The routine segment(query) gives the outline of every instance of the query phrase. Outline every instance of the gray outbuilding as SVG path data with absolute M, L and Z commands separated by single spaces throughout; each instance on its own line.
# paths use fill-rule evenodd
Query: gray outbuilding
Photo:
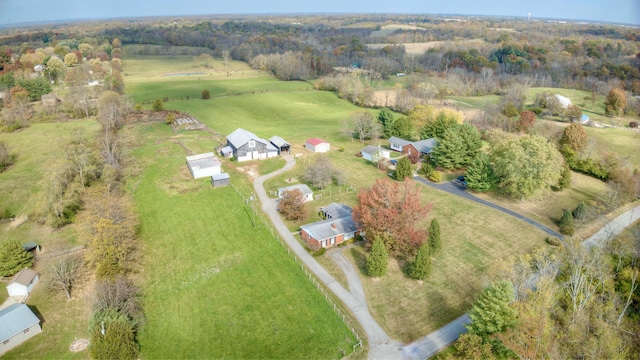
M 26 304 L 18 303 L 10 306 L 4 309 L 0 310 L 0 356 L 8 351 L 41 332 L 40 321 L 36 315 L 32 312 Z

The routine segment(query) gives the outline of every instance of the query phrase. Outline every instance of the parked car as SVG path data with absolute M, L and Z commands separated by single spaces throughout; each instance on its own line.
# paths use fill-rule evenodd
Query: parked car
M 392 165 L 397 165 L 397 160 L 393 159 L 391 159 L 390 162 Z
M 456 182 L 462 186 L 466 187 L 467 186 L 466 177 L 464 176 L 460 176 L 456 178 L 455 182 Z

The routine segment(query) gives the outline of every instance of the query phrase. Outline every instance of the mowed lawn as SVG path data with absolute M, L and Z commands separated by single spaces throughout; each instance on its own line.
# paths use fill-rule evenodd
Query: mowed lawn
M 355 341 L 352 334 L 279 243 L 262 227 L 253 227 L 242 200 L 231 187 L 213 189 L 207 179 L 193 180 L 183 171 L 185 150 L 171 140 L 171 133 L 167 126 L 137 125 L 133 132 L 144 138 L 134 153 L 142 171 L 131 183 L 131 189 L 141 221 L 140 236 L 144 244 L 144 307 L 147 320 L 140 337 L 142 356 L 146 358 L 338 358 L 350 353 Z M 231 182 L 242 181 L 235 172 Z

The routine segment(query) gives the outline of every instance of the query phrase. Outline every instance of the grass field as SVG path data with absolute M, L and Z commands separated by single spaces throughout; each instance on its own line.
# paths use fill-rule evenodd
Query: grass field
M 143 357 L 150 358 L 316 358 L 339 358 L 350 352 L 354 339 L 350 331 L 305 276 L 293 260 L 264 227 L 254 227 L 241 198 L 231 187 L 213 189 L 206 179 L 193 180 L 183 171 L 185 150 L 174 142 L 168 126 L 136 125 L 133 132 L 142 137 L 134 154 L 143 170 L 131 186 L 141 222 L 140 234 L 145 248 L 144 293 L 144 307 L 147 321 L 140 338 Z M 239 172 L 231 172 L 232 182 L 246 182 Z M 175 135 L 186 142 L 196 133 Z

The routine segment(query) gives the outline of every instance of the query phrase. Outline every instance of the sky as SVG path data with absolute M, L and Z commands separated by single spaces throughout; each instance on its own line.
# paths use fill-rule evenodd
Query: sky
M 530 1 L 514 0 L 331 0 L 244 0 L 238 1 L 220 0 L 36 0 L 0 0 L 0 25 L 16 24 L 26 22 L 54 21 L 78 19 L 95 19 L 127 17 L 197 15 L 236 14 L 267 14 L 358 13 L 444 14 L 507 16 L 516 16 L 527 17 L 530 12 L 532 18 L 558 18 L 576 20 L 585 20 L 640 25 L 640 0 L 534 0 Z

